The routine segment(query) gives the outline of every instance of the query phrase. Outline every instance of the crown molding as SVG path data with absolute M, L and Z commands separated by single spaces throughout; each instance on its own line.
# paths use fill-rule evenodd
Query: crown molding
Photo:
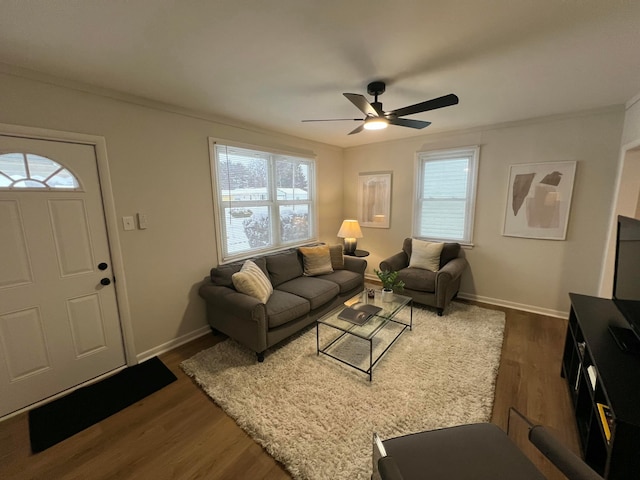
M 76 91 L 142 107 L 174 114 L 205 121 L 254 133 L 280 138 L 287 144 L 286 139 L 295 139 L 310 144 L 331 148 L 337 151 L 343 151 L 342 147 L 295 136 L 281 132 L 262 128 L 208 112 L 191 109 L 168 103 L 107 88 L 97 86 L 65 78 L 52 75 L 18 66 L 0 62 L 0 74 L 4 74 L 27 79 L 41 83 Z

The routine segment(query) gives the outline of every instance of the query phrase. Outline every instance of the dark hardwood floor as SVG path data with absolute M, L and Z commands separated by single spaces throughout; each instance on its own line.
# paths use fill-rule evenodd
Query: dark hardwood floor
M 287 472 L 229 418 L 179 367 L 181 361 L 218 342 L 220 338 L 207 335 L 160 356 L 179 379 L 160 391 L 65 441 L 35 455 L 30 453 L 27 414 L 21 414 L 0 423 L 0 479 L 289 479 Z M 508 309 L 500 309 L 506 312 L 506 327 L 501 361 L 497 381 L 492 421 L 506 430 L 509 407 L 514 406 L 534 421 L 549 426 L 563 442 L 578 452 L 578 442 L 566 383 L 559 375 L 567 321 Z M 549 479 L 564 479 L 534 450 L 532 458 Z

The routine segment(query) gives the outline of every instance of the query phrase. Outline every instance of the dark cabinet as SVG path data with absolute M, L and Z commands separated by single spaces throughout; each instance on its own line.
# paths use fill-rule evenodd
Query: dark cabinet
M 640 356 L 620 350 L 609 331 L 609 326 L 629 326 L 611 300 L 570 293 L 571 309 L 566 338 L 562 366 L 562 375 L 567 381 L 573 404 L 583 454 L 587 463 L 607 479 L 640 479 Z

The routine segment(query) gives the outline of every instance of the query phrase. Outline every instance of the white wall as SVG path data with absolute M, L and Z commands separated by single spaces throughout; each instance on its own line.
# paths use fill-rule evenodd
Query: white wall
M 403 238 L 411 236 L 414 171 L 414 159 L 416 151 L 475 145 L 481 145 L 473 248 L 464 251 L 471 267 L 464 275 L 461 290 L 463 296 L 499 304 L 562 316 L 569 310 L 568 292 L 597 295 L 603 254 L 605 249 L 624 114 L 624 110 L 620 107 L 567 116 L 540 119 L 455 133 L 429 136 L 352 148 L 345 151 L 345 215 L 355 215 L 356 192 L 351 188 L 359 172 L 393 170 L 391 228 L 386 230 L 366 228 L 358 244 L 361 248 L 370 250 L 368 273 L 384 258 L 400 250 Z M 578 162 L 566 241 L 540 240 L 501 236 L 507 198 L 508 167 L 513 164 L 564 161 L 574 160 Z
M 203 301 L 197 295 L 198 284 L 217 263 L 207 136 L 277 147 L 284 146 L 317 154 L 319 197 L 320 239 L 336 243 L 335 235 L 342 220 L 342 149 L 253 129 L 234 127 L 157 108 L 137 104 L 54 84 L 47 77 L 26 78 L 0 71 L 0 123 L 20 125 L 96 135 L 105 137 L 118 219 L 139 212 L 147 213 L 149 226 L 148 230 L 119 231 L 121 242 L 136 351 L 142 355 L 206 326 Z

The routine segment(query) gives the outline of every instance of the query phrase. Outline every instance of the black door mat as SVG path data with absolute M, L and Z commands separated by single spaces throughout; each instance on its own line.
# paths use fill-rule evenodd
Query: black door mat
M 40 452 L 133 404 L 178 379 L 156 356 L 142 363 L 128 368 L 97 383 L 79 389 L 50 403 L 29 411 L 29 428 L 32 453 Z

